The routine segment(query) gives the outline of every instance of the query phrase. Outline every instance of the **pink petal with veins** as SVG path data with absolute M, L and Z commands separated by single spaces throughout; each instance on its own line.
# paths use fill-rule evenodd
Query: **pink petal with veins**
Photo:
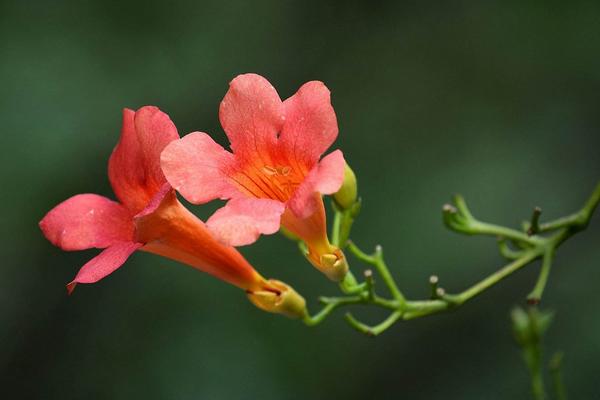
M 132 240 L 134 227 L 130 213 L 124 206 L 105 197 L 94 194 L 80 194 L 67 199 L 48 212 L 39 224 L 46 238 L 55 245 L 65 250 L 81 250 L 91 248 L 105 248 L 116 242 Z
M 163 171 L 169 183 L 189 201 L 195 204 L 202 204 L 217 198 L 226 199 L 234 196 L 237 192 L 230 182 L 228 175 L 232 168 L 234 161 L 234 155 L 224 149 L 205 133 L 199 132 L 193 132 L 178 140 L 172 142 L 166 147 L 161 156 L 161 163 Z
M 74 280 L 67 285 L 67 289 L 70 295 L 78 283 L 95 283 L 113 272 L 117 269 L 127 260 L 130 255 L 138 249 L 143 246 L 143 244 L 131 242 L 117 242 L 104 250 L 98 255 L 86 263 L 78 272 Z
M 313 166 L 336 139 L 338 132 L 338 128 L 336 116 L 330 100 L 330 92 L 322 82 L 312 81 L 305 84 L 291 97 L 284 101 L 285 121 L 279 140 L 280 151 L 284 152 L 309 168 Z
M 179 138 L 176 127 L 167 115 L 156 107 L 150 106 L 144 106 L 136 112 L 128 109 L 123 110 L 123 126 L 120 140 L 110 157 L 108 171 L 111 184 L 118 199 L 135 214 L 143 210 L 148 203 L 160 189 L 166 181 L 160 166 L 160 154 L 168 143 Z
M 343 184 L 345 163 L 341 150 L 336 150 L 323 158 L 309 173 L 301 185 L 297 188 L 292 197 L 287 204 L 293 213 L 300 218 L 306 218 L 314 212 L 317 206 L 314 193 L 327 194 L 331 194 L 337 192 Z
M 230 141 L 232 150 L 237 156 L 251 159 L 260 156 L 267 157 L 269 149 L 273 148 L 284 121 L 284 114 L 282 101 L 273 86 L 263 77 L 255 74 L 246 74 L 238 76 L 231 81 L 229 89 L 221 103 L 219 111 L 220 121 Z
M 280 226 L 280 218 L 285 208 L 284 204 L 278 201 L 269 199 L 241 198 L 237 198 L 229 201 L 225 206 L 218 210 L 211 216 L 207 222 L 207 226 L 213 235 L 225 244 L 233 246 L 238 246 L 250 244 L 256 241 L 261 234 L 272 234 L 278 231 Z

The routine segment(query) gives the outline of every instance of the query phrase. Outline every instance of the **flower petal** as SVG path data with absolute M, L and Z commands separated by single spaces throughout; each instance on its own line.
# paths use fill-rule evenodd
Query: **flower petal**
M 219 116 L 222 125 L 231 143 L 231 147 L 236 155 L 253 158 L 259 156 L 265 157 L 275 144 L 284 120 L 282 101 L 274 88 L 264 77 L 254 74 L 237 75 L 232 81 L 228 91 L 220 105 Z
M 67 285 L 67 289 L 71 294 L 77 283 L 93 283 L 98 281 L 110 274 L 120 267 L 134 251 L 143 246 L 141 243 L 129 242 L 118 242 L 103 250 L 100 254 L 89 261 L 79 270 L 74 280 Z
M 208 220 L 206 224 L 213 235 L 222 242 L 228 245 L 234 246 L 238 246 L 250 244 L 256 241 L 261 234 L 272 234 L 278 231 L 280 226 L 280 218 L 285 208 L 284 204 L 278 201 L 269 199 L 241 198 L 237 198 L 231 200 L 223 207 L 215 212 Z
M 227 171 L 231 169 L 234 162 L 233 155 L 218 144 L 206 133 L 198 132 L 193 132 L 176 141 L 171 142 L 165 149 L 161 156 L 161 163 L 163 171 L 169 183 L 189 201 L 195 204 L 202 204 L 217 198 L 226 199 L 232 197 L 237 191 L 229 182 Z
M 330 194 L 337 192 L 340 188 L 343 182 L 344 176 L 345 163 L 342 152 L 339 149 L 326 156 L 311 170 L 302 183 L 295 191 L 292 197 L 288 202 L 288 205 L 294 214 L 300 218 L 305 218 L 311 215 L 316 210 L 317 204 L 313 193 Z
M 134 224 L 137 219 L 148 215 L 156 211 L 160 206 L 166 196 L 172 193 L 176 193 L 168 182 L 163 184 L 162 188 L 158 191 L 144 209 L 139 213 L 134 216 Z
M 135 214 L 141 211 L 166 181 L 160 167 L 160 154 L 167 144 L 179 138 L 176 127 L 166 114 L 161 111 L 156 107 L 146 106 L 135 112 L 128 109 L 123 110 L 123 124 L 120 141 L 114 149 L 109 161 L 109 179 L 117 198 Z
M 331 145 L 335 140 L 338 134 L 338 126 L 336 116 L 330 101 L 330 92 L 322 82 L 316 81 L 306 82 L 292 97 L 284 101 L 285 121 L 279 141 L 285 152 L 291 153 L 296 160 L 311 168 L 318 161 L 320 157 Z
M 105 197 L 94 194 L 80 194 L 66 200 L 54 208 L 40 221 L 39 225 L 46 238 L 55 245 L 65 250 L 79 250 L 91 248 L 105 248 L 116 242 L 131 240 L 134 229 L 131 216 L 127 209 L 120 204 Z

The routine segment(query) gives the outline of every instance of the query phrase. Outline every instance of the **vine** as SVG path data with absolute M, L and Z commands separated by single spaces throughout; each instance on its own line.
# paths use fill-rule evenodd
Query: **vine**
M 372 267 L 363 271 L 364 280 L 359 283 L 350 271 L 339 285 L 343 295 L 332 297 L 321 297 L 322 309 L 315 314 L 305 316 L 303 322 L 310 326 L 318 325 L 339 308 L 360 304 L 382 308 L 389 311 L 389 316 L 377 325 L 368 325 L 360 321 L 350 313 L 345 314 L 346 321 L 358 331 L 370 336 L 379 335 L 400 320 L 409 320 L 454 310 L 526 266 L 541 260 L 540 272 L 534 287 L 527 297 L 528 304 L 537 304 L 541 301 L 550 273 L 556 251 L 566 241 L 574 235 L 586 229 L 596 208 L 600 202 L 600 182 L 583 207 L 573 214 L 544 223 L 540 223 L 541 209 L 535 208 L 529 221 L 523 224 L 520 230 L 481 221 L 474 217 L 462 196 L 455 195 L 451 204 L 443 205 L 443 221 L 447 228 L 457 233 L 474 236 L 479 235 L 496 237 L 500 254 L 509 262 L 503 267 L 464 290 L 454 294 L 448 293 L 440 284 L 437 276 L 431 276 L 429 280 L 431 295 L 429 299 L 409 300 L 404 296 L 386 264 L 382 247 L 377 245 L 373 253 L 365 252 L 355 243 L 349 239 L 352 225 L 360 210 L 360 200 L 356 201 L 352 206 L 344 209 L 333 203 L 334 219 L 331 236 L 333 244 L 349 251 L 356 259 Z M 388 292 L 387 296 L 379 295 L 373 272 L 378 273 Z

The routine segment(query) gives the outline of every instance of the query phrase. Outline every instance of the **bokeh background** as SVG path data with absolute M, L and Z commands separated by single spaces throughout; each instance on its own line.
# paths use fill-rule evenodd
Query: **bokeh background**
M 514 226 L 529 216 L 532 206 L 542 205 L 546 219 L 577 210 L 600 177 L 600 2 L 459 1 L 446 3 L 282 1 L 207 2 L 5 1 L 0 2 L 1 240 L 0 299 L 0 388 L 9 398 L 164 399 L 528 399 L 528 376 L 510 332 L 508 313 L 513 305 L 522 303 L 537 275 L 533 265 L 454 313 L 399 324 L 374 340 L 352 331 L 338 314 L 316 329 L 256 310 L 238 290 L 192 269 L 148 254 L 136 253 L 124 267 L 98 284 L 82 286 L 69 298 L 64 286 L 96 251 L 65 253 L 48 244 L 36 224 L 50 208 L 75 193 L 92 192 L 112 196 L 106 175 L 106 162 L 120 131 L 121 108 L 155 104 L 170 114 L 182 134 L 203 129 L 225 144 L 216 113 L 229 81 L 239 73 L 256 72 L 266 76 L 285 99 L 307 80 L 323 80 L 331 90 L 340 128 L 338 143 L 357 173 L 365 207 L 352 235 L 365 249 L 382 243 L 393 271 L 410 298 L 428 296 L 427 277 L 435 272 L 449 291 L 458 291 L 502 265 L 493 239 L 460 237 L 443 229 L 440 208 L 453 192 L 463 192 L 478 217 Z M 573 399 L 600 398 L 597 377 L 600 366 L 600 326 L 598 288 L 600 280 L 600 218 L 593 219 L 590 229 L 566 244 L 559 253 L 543 304 L 557 313 L 546 341 L 547 355 L 558 349 L 565 351 L 565 381 Z M 297 255 L 295 245 L 275 234 L 241 251 L 265 274 L 291 283 L 315 305 L 316 296 L 337 291 Z M 372 322 L 383 316 L 367 312 L 359 315 Z M 193 208 L 203 217 L 215 206 Z

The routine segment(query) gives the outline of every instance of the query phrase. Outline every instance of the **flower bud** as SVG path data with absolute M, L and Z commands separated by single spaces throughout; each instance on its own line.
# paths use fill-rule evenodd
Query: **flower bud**
M 357 182 L 356 177 L 353 171 L 347 163 L 345 164 L 344 179 L 341 188 L 333 196 L 336 203 L 342 210 L 346 210 L 351 208 L 356 202 L 357 198 Z
M 539 342 L 552 321 L 553 312 L 541 311 L 536 308 L 530 308 L 526 311 L 518 307 L 512 310 L 511 315 L 514 336 L 517 342 L 521 345 L 531 345 Z
M 512 326 L 515 339 L 519 344 L 527 343 L 530 339 L 530 323 L 528 314 L 521 308 L 517 307 L 518 308 L 513 309 L 511 313 Z
M 291 318 L 302 318 L 307 315 L 306 304 L 305 299 L 290 286 L 280 281 L 271 279 L 267 281 L 267 285 L 263 289 L 255 291 L 248 291 L 247 295 L 250 301 L 257 307 L 265 311 L 284 315 Z

